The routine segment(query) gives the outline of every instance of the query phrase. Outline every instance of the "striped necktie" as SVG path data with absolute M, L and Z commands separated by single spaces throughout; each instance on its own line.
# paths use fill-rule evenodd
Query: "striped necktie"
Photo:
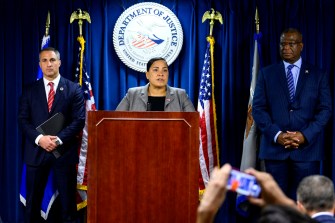
M 287 67 L 288 71 L 287 69 L 287 77 L 286 75 L 287 79 L 289 92 L 290 97 L 290 101 L 292 102 L 294 98 L 295 92 L 294 82 L 293 75 L 291 69 L 295 66 L 293 65 L 292 64 Z
M 55 93 L 54 88 L 54 84 L 53 82 L 49 82 L 48 85 L 50 86 L 50 90 L 48 96 L 48 110 L 50 113 L 54 99 Z

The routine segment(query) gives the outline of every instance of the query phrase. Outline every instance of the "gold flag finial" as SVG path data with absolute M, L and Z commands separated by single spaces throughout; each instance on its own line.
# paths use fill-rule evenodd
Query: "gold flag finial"
M 91 22 L 90 15 L 85 11 L 81 11 L 83 10 L 79 9 L 75 11 L 71 14 L 70 21 L 71 24 L 74 20 L 78 19 L 79 21 L 78 20 L 79 30 L 79 36 L 82 36 L 82 28 L 83 20 L 87 20 L 90 24 Z
M 202 18 L 202 23 L 208 19 L 210 19 L 210 36 L 212 36 L 213 27 L 216 19 L 217 20 L 222 24 L 223 24 L 222 14 L 221 16 L 220 12 L 216 11 L 212 8 L 212 12 L 208 11 L 205 12 Z
M 48 11 L 47 20 L 46 18 L 46 23 L 45 36 L 48 36 L 49 35 L 50 21 L 50 11 Z
M 259 29 L 260 31 L 259 26 L 259 19 L 258 10 L 256 6 L 255 19 L 256 29 L 256 33 L 259 33 Z

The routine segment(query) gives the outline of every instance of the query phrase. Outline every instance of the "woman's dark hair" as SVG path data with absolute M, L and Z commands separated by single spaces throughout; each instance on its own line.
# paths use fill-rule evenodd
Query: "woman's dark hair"
M 150 68 L 155 61 L 162 60 L 166 62 L 166 60 L 164 58 L 160 57 L 156 57 L 151 59 L 147 62 L 147 71 L 151 70 L 150 69 Z

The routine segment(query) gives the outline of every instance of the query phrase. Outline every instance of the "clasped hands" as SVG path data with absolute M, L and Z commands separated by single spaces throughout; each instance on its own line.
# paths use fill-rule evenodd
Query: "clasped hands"
M 45 150 L 49 152 L 50 152 L 56 149 L 57 145 L 56 143 L 57 137 L 58 136 L 44 135 L 46 136 L 42 136 L 39 141 L 39 146 L 43 148 Z
M 305 139 L 302 133 L 298 131 L 293 131 L 295 132 L 289 131 L 285 132 L 283 132 L 278 135 L 277 142 L 285 147 L 285 148 L 298 149 L 300 145 L 304 143 L 305 141 Z

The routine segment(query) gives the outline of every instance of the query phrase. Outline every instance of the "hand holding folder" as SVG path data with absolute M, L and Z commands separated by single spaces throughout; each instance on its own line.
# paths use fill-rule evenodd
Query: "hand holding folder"
M 36 128 L 37 131 L 44 135 L 56 135 L 64 128 L 65 122 L 65 118 L 63 114 L 59 112 L 60 113 L 57 113 L 47 120 L 37 127 Z M 60 152 L 56 149 L 52 151 L 52 152 L 55 157 L 58 158 L 61 156 Z

